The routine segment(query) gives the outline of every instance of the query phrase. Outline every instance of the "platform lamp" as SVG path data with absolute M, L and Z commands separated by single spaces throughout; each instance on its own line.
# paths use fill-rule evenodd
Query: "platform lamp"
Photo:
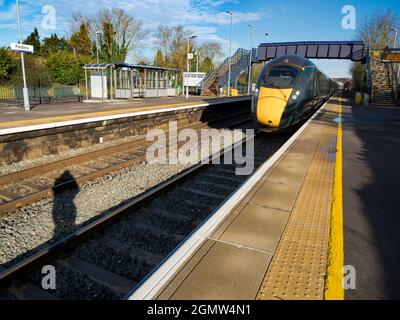
M 229 97 L 230 96 L 230 92 L 231 72 L 232 53 L 232 17 L 233 13 L 229 11 L 225 12 L 229 14 L 230 14 L 230 32 L 229 49 L 229 59 L 228 76 L 228 89 L 227 93 Z
M 99 43 L 100 31 L 96 31 L 96 60 L 98 65 L 99 63 Z
M 190 45 L 190 39 L 193 39 L 197 37 L 196 35 L 191 35 L 193 36 L 188 36 L 187 39 L 187 72 L 190 72 L 189 55 Z M 186 86 L 186 99 L 188 99 L 189 95 L 189 86 Z
M 394 33 L 393 45 L 393 48 L 396 48 L 397 39 L 398 29 L 396 28 L 391 28 L 390 31 L 394 31 L 395 35 Z M 397 70 L 397 79 L 399 79 L 400 73 L 400 66 L 398 63 Z
M 247 94 L 250 95 L 251 89 L 252 65 L 252 50 L 253 52 L 252 43 L 253 35 L 254 25 L 249 25 L 251 24 L 247 25 L 251 28 L 250 47 L 249 62 L 248 80 L 248 87 Z
M 394 31 L 395 32 L 393 42 L 393 48 L 396 48 L 396 44 L 397 40 L 398 29 L 396 28 L 391 28 L 390 31 Z
M 270 34 L 266 33 L 265 32 L 266 40 L 267 42 L 268 40 L 268 35 Z M 263 65 L 267 64 L 266 63 L 266 61 L 264 61 Z
M 21 57 L 22 74 L 23 78 L 23 95 L 24 107 L 26 111 L 30 111 L 29 94 L 27 86 L 25 69 L 24 54 L 23 52 L 20 53 Z M 19 36 L 19 43 L 21 44 L 23 43 L 22 39 L 21 22 L 19 5 L 19 1 L 17 0 L 16 1 L 16 5 L 17 17 Z

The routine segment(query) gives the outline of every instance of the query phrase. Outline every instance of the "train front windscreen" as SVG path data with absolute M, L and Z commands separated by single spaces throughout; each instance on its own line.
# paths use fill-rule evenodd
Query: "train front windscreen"
M 262 82 L 262 86 L 267 88 L 286 89 L 293 88 L 298 74 L 299 70 L 293 67 L 289 66 L 277 66 L 272 68 L 269 72 L 265 74 Z

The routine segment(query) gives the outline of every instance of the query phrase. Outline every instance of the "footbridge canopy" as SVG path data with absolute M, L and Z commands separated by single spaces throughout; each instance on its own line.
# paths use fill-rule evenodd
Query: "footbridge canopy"
M 301 42 L 292 42 L 270 43 L 263 43 L 258 46 L 258 61 L 264 61 L 285 55 L 298 55 L 310 59 L 349 59 L 353 61 L 364 63 L 366 62 L 367 52 L 365 45 L 362 41 L 305 41 Z

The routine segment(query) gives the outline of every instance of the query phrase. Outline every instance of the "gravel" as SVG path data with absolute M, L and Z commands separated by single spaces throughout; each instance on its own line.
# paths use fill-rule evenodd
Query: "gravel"
M 191 164 L 156 164 L 142 163 L 131 167 L 115 172 L 87 183 L 81 189 L 69 190 L 57 195 L 55 199 L 44 199 L 24 208 L 4 214 L 0 218 L 0 266 L 7 267 L 36 252 L 41 245 L 54 242 L 64 237 L 90 221 L 125 203 L 130 199 L 191 166 Z M 202 215 L 202 210 L 198 208 L 190 208 L 183 198 L 174 199 L 166 200 L 167 207 L 170 202 L 174 212 L 179 212 L 195 219 Z M 143 231 L 144 238 L 147 232 Z M 195 197 L 201 199 L 201 195 Z
M 74 255 L 75 255 L 85 261 L 90 263 L 126 278 L 137 282 L 140 280 L 156 266 L 148 263 L 143 259 L 136 257 L 132 257 L 128 254 L 116 251 L 111 248 L 105 246 L 94 240 L 90 240 L 78 246 L 74 251 Z
M 56 285 L 56 289 L 52 290 L 49 290 L 49 293 L 63 300 L 114 300 L 122 298 L 117 295 L 109 288 L 93 280 L 86 275 L 79 272 L 63 266 L 61 263 L 56 262 L 53 264 L 57 272 Z M 42 278 L 43 276 L 38 269 L 37 272 L 29 277 L 30 281 L 40 287 L 41 287 Z
M 90 152 L 113 146 L 119 144 L 125 143 L 138 139 L 135 135 L 134 137 L 127 137 L 112 141 L 108 141 L 90 146 L 76 149 L 72 149 L 58 153 L 58 154 L 47 155 L 37 158 L 29 160 L 24 160 L 14 163 L 6 165 L 2 165 L 0 168 L 0 175 L 4 175 L 9 174 L 26 169 L 34 167 L 40 165 L 68 158 Z

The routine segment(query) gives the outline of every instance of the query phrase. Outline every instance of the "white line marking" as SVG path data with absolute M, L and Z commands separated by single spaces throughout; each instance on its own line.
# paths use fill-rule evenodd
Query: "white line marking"
M 265 174 L 280 158 L 291 146 L 294 142 L 303 132 L 327 104 L 329 99 L 295 134 L 271 157 L 265 162 L 261 166 L 235 193 L 233 196 L 226 200 L 218 210 L 196 231 L 153 273 L 127 298 L 130 300 L 149 300 L 154 299 L 161 289 L 168 283 L 171 278 L 186 262 L 191 256 L 217 228 L 219 225 L 231 212 L 247 195 L 258 182 Z

